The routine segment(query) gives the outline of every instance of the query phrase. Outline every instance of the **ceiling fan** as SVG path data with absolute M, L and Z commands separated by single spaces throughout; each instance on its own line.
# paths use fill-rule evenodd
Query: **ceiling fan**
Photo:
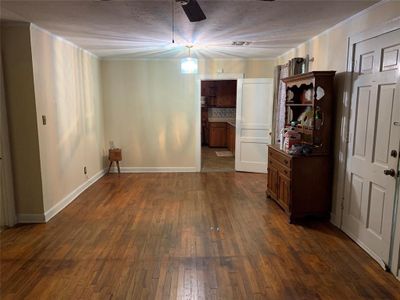
M 179 3 L 183 6 L 182 7 L 190 22 L 196 22 L 201 21 L 206 19 L 206 17 L 197 0 L 177 0 L 175 1 Z M 276 1 L 274 0 L 257 0 L 260 1 Z

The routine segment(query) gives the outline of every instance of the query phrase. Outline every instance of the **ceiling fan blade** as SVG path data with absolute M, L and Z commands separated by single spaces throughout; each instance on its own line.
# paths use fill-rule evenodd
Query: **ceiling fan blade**
M 186 4 L 182 3 L 182 7 L 190 22 L 196 22 L 201 21 L 206 19 L 206 17 L 200 6 L 196 0 L 188 0 Z

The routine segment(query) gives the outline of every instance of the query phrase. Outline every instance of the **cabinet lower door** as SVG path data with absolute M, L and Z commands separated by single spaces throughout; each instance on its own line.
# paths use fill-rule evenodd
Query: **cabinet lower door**
M 226 147 L 227 143 L 226 142 L 226 127 L 210 127 L 209 146 L 212 147 Z
M 278 176 L 278 183 L 279 191 L 278 198 L 279 200 L 286 209 L 287 211 L 289 210 L 290 198 L 290 179 L 283 175 L 279 173 Z
M 271 197 L 275 199 L 279 198 L 278 197 L 278 170 L 271 166 L 269 168 L 268 166 L 267 185 L 268 191 Z

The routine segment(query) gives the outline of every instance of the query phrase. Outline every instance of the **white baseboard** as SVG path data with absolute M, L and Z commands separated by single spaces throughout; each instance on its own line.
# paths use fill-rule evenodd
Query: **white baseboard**
M 46 223 L 44 214 L 17 214 L 17 223 Z
M 338 220 L 337 215 L 333 213 L 331 213 L 330 216 L 330 223 L 331 223 L 335 226 L 339 228 L 340 228 L 340 220 Z
M 195 167 L 120 167 L 121 173 L 167 173 L 186 172 L 198 172 L 197 168 Z M 112 167 L 110 171 L 112 173 L 117 173 L 118 171 L 117 167 Z
M 90 178 L 81 185 L 79 186 L 55 205 L 44 213 L 44 221 L 47 222 L 73 201 L 84 191 L 99 179 L 104 176 L 104 175 L 106 171 L 105 170 L 101 170 L 92 177 Z
M 384 270 L 385 268 L 385 264 L 383 260 L 368 247 L 359 239 L 355 236 L 349 232 L 342 229 L 344 232 L 346 234 L 357 244 L 380 265 Z

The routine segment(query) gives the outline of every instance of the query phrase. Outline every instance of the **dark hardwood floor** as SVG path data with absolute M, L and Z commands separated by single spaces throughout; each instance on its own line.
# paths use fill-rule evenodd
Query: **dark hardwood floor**
M 262 299 L 395 299 L 400 297 L 400 283 L 391 275 L 385 272 L 364 252 L 341 232 L 328 223 L 312 222 L 301 225 L 288 225 L 286 216 L 274 202 L 265 200 L 265 175 L 233 173 L 139 174 L 108 175 L 101 179 L 47 224 L 19 226 L 1 233 L 1 299 Z

